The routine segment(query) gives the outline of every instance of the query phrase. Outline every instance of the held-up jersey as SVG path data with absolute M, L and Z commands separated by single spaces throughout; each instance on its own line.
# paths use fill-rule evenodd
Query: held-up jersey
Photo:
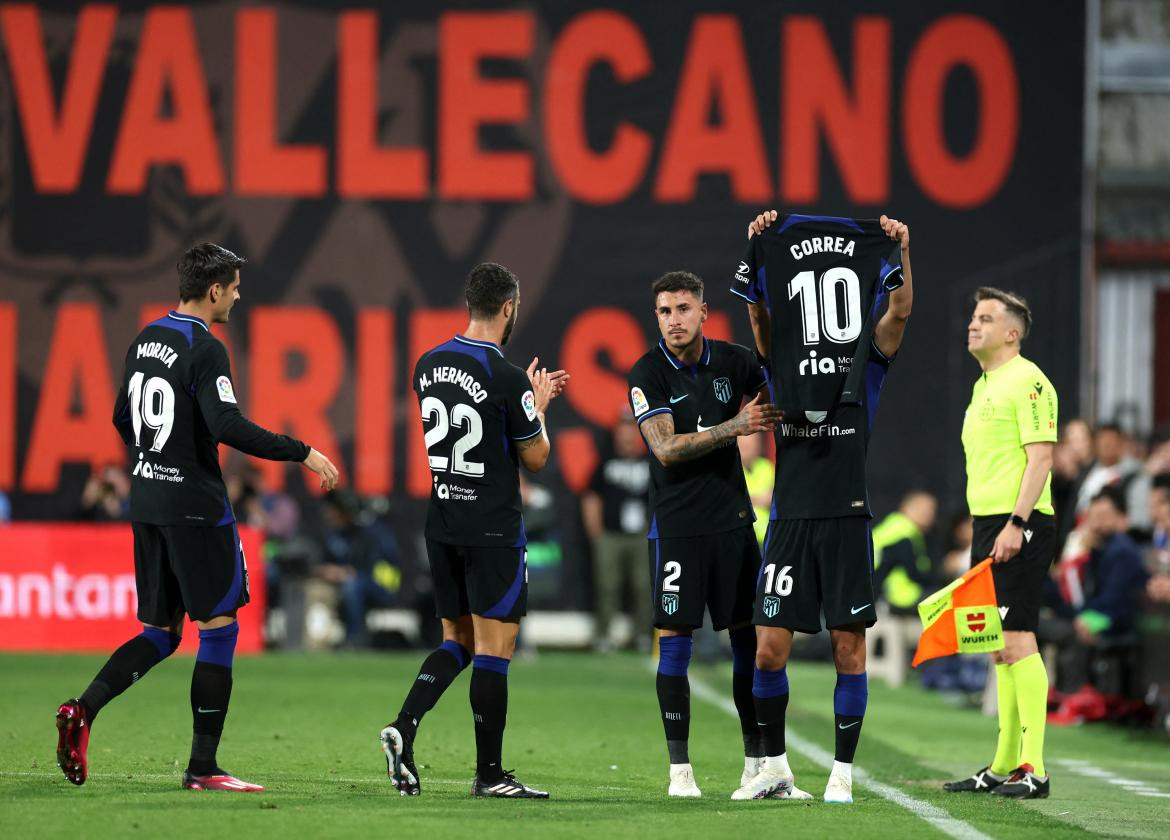
M 891 362 L 871 343 L 863 371 L 860 405 L 834 405 L 818 423 L 802 412 L 786 415 L 776 430 L 776 469 L 771 519 L 816 519 L 871 515 L 867 494 L 866 453 L 880 394 Z
M 432 481 L 425 531 L 427 539 L 454 545 L 520 547 L 526 545 L 519 486 L 519 457 L 514 443 L 538 436 L 542 430 L 527 372 L 508 362 L 495 344 L 457 336 L 424 354 L 414 366 L 413 386 L 419 401 Z
M 731 291 L 750 302 L 765 305 L 771 320 L 769 365 L 776 388 L 777 406 L 788 413 L 828 411 L 838 404 L 857 405 L 863 400 L 864 378 L 873 329 L 878 315 L 878 290 L 893 290 L 902 284 L 899 245 L 888 238 L 876 220 L 857 220 L 835 217 L 782 214 L 772 226 L 750 240 L 746 254 L 735 270 Z
M 302 461 L 309 455 L 309 447 L 296 439 L 264 430 L 245 418 L 238 407 L 226 350 L 201 319 L 173 312 L 147 325 L 131 344 L 126 356 L 123 380 L 115 404 L 113 421 L 128 448 L 131 470 L 130 520 L 157 525 L 226 525 L 235 521 L 220 471 L 217 444 L 221 442 L 250 455 L 273 460 Z
M 697 365 L 686 365 L 674 356 L 662 341 L 635 363 L 629 374 L 631 408 L 640 427 L 646 419 L 668 412 L 673 416 L 675 434 L 693 433 L 713 427 L 738 415 L 743 397 L 753 395 L 766 385 L 766 376 L 753 351 L 733 343 L 704 339 L 704 348 Z M 697 459 L 665 466 L 649 452 L 651 521 L 648 538 L 671 538 L 720 533 L 753 523 L 754 516 L 735 440 Z

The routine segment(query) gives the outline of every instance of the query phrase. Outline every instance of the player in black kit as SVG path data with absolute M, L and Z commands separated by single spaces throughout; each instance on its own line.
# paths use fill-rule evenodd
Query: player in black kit
M 190 688 L 194 740 L 182 787 L 197 790 L 261 791 L 263 787 L 236 779 L 219 768 L 216 755 L 231 695 L 233 658 L 238 632 L 235 612 L 249 600 L 246 562 L 219 466 L 217 445 L 221 442 L 255 457 L 300 462 L 319 475 L 322 488 L 335 487 L 339 474 L 328 458 L 300 441 L 265 430 L 245 419 L 238 406 L 226 350 L 207 325 L 226 322 L 239 296 L 239 270 L 246 260 L 219 246 L 205 242 L 188 250 L 178 263 L 180 302 L 178 308 L 146 326 L 129 347 L 113 420 L 127 446 L 133 467 L 130 502 L 139 618 L 145 629 L 115 651 L 82 695 L 58 706 L 58 763 L 72 784 L 86 782 L 89 732 L 99 711 L 178 647 L 186 613 L 197 624 L 200 640 Z
M 515 324 L 520 300 L 518 279 L 505 267 L 485 262 L 472 269 L 465 288 L 470 321 L 465 332 L 424 353 L 415 366 L 412 382 L 419 402 L 433 484 L 425 528 L 426 543 L 444 642 L 426 658 L 394 721 L 379 733 L 389 776 L 402 795 L 419 795 L 421 785 L 412 750 L 419 723 L 468 663 L 473 666 L 470 688 L 477 756 L 472 796 L 509 798 L 548 798 L 548 793 L 525 786 L 501 766 L 502 743 L 507 711 L 507 674 L 527 596 L 526 539 L 521 511 L 518 466 L 535 473 L 544 467 L 551 449 L 543 417 L 550 400 L 559 394 L 570 377 L 563 371 L 548 372 L 534 359 L 526 371 L 506 361 L 501 351 Z
M 708 315 L 702 279 L 688 272 L 672 271 L 657 279 L 652 287 L 661 341 L 633 365 L 629 375 L 631 408 L 652 454 L 651 467 L 649 550 L 654 602 L 654 622 L 661 632 L 657 689 L 670 759 L 669 796 L 701 797 L 688 756 L 690 712 L 688 671 L 694 628 L 702 626 L 705 606 L 710 612 L 715 631 L 728 627 L 733 653 L 733 696 L 740 718 L 745 750 L 745 778 L 754 777 L 762 752 L 751 695 L 751 678 L 756 636 L 750 624 L 752 599 L 761 558 L 753 529 L 754 515 L 735 438 L 774 429 L 779 416 L 774 407 L 759 400 L 767 378 L 753 351 L 740 345 L 704 338 L 702 325 Z M 740 410 L 745 397 L 752 400 Z
M 769 361 L 777 403 L 786 413 L 777 433 L 776 477 L 770 525 L 757 584 L 754 619 L 758 636 L 753 692 L 767 756 L 759 774 L 735 792 L 733 799 L 763 798 L 794 784 L 785 751 L 784 724 L 789 694 L 786 667 L 794 632 L 819 633 L 823 609 L 838 675 L 834 696 L 836 750 L 834 764 L 823 796 L 826 802 L 852 802 L 852 764 L 867 703 L 865 630 L 876 621 L 872 580 L 873 560 L 865 470 L 866 450 L 881 388 L 889 366 L 901 344 L 912 301 L 908 226 L 883 215 L 879 221 L 780 214 L 770 210 L 749 224 L 749 250 L 735 272 L 732 292 L 747 299 L 757 348 Z

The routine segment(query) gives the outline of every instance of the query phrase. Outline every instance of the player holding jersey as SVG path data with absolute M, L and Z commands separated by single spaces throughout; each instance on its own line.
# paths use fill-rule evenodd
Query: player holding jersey
M 221 442 L 248 454 L 272 460 L 300 461 L 320 476 L 322 488 L 331 489 L 339 478 L 336 468 L 324 455 L 295 439 L 265 430 L 247 420 L 238 407 L 227 352 L 207 325 L 227 322 L 239 295 L 241 258 L 216 244 L 205 243 L 189 249 L 178 263 L 180 303 L 177 309 L 147 325 L 129 347 L 113 417 L 133 463 L 130 503 L 139 619 L 144 631 L 119 647 L 79 698 L 68 700 L 57 708 L 58 763 L 71 783 L 83 785 L 88 773 L 87 750 L 91 727 L 100 710 L 178 648 L 185 614 L 197 624 L 200 641 L 192 676 L 190 701 L 194 722 L 192 748 L 182 787 L 200 790 L 261 791 L 264 787 L 239 780 L 217 767 L 217 750 L 231 696 L 233 660 L 238 631 L 235 612 L 249 601 L 246 561 L 219 466 L 217 443 Z
M 688 754 L 690 713 L 688 671 L 694 628 L 703 626 L 704 607 L 709 609 L 715 631 L 728 628 L 733 652 L 733 696 L 740 718 L 745 754 L 744 779 L 754 777 L 763 754 L 751 696 L 751 672 L 756 636 L 750 624 L 752 598 L 760 557 L 752 525 L 754 516 L 735 439 L 740 436 L 774 429 L 779 413 L 759 399 L 767 379 L 754 353 L 744 346 L 704 338 L 701 326 L 708 316 L 700 277 L 677 270 L 661 276 L 652 286 L 661 341 L 633 365 L 629 375 L 631 408 L 651 452 L 651 470 L 649 543 L 654 603 L 654 624 L 661 631 L 657 688 L 670 762 L 669 796 L 700 797 Z M 744 398 L 755 397 L 740 410 Z
M 426 658 L 395 719 L 379 734 L 390 778 L 402 795 L 419 795 L 420 781 L 412 750 L 419 723 L 468 663 L 473 666 L 470 688 L 477 754 L 473 796 L 509 798 L 548 798 L 548 793 L 528 787 L 502 768 L 501 753 L 507 710 L 507 676 L 527 596 L 526 539 L 521 511 L 518 466 L 535 473 L 545 466 L 551 449 L 544 418 L 549 401 L 560 393 L 569 378 L 565 372 L 539 369 L 535 358 L 526 371 L 506 361 L 500 348 L 508 341 L 516 321 L 520 298 L 517 277 L 503 266 L 485 262 L 472 269 L 465 288 L 470 320 L 465 332 L 422 354 L 411 377 L 425 428 L 424 440 L 433 481 L 425 529 L 426 544 L 444 642 Z
M 908 226 L 883 215 L 879 221 L 779 214 L 769 210 L 748 225 L 749 251 L 738 267 L 731 291 L 746 299 L 757 348 L 768 359 L 776 391 L 775 402 L 786 414 L 777 432 L 776 475 L 772 515 L 757 586 L 754 617 L 757 639 L 753 696 L 767 756 L 759 773 L 733 794 L 733 799 L 757 799 L 793 788 L 794 780 L 786 755 L 784 727 L 789 691 L 786 669 L 794 632 L 819 633 L 822 611 L 830 633 L 837 679 L 834 695 L 835 761 L 823 796 L 827 802 L 852 802 L 852 766 L 867 702 L 865 630 L 876 620 L 865 459 L 878 399 L 889 366 L 901 344 L 912 301 Z

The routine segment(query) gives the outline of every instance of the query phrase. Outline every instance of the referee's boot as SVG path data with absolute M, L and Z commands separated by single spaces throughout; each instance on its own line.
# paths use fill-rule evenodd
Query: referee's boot
M 498 781 L 482 781 L 477 774 L 473 781 L 471 791 L 472 796 L 477 797 L 535 799 L 549 799 L 549 793 L 529 787 L 520 781 L 513 775 L 513 771 L 505 771 Z
M 380 735 L 380 743 L 387 762 L 387 775 L 402 796 L 419 796 L 421 789 L 420 779 L 413 756 L 413 739 L 407 737 L 394 723 L 382 728 Z
M 958 781 L 948 782 L 943 785 L 943 790 L 947 792 L 989 793 L 1007 781 L 1011 777 L 1002 777 L 992 773 L 989 766 L 986 766 L 971 776 Z
M 1032 765 L 1024 764 L 1017 768 L 1009 778 L 992 791 L 993 795 L 1019 799 L 1034 799 L 1048 798 L 1050 790 L 1050 781 L 1048 776 L 1042 777 L 1035 775 Z

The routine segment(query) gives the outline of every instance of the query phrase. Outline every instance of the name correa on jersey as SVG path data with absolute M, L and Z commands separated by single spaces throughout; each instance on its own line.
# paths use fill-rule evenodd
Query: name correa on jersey
M 775 382 L 777 405 L 789 413 L 812 412 L 807 419 L 823 419 L 827 411 L 839 403 L 858 405 L 863 401 L 864 377 L 872 333 L 885 293 L 902 284 L 899 245 L 892 244 L 876 220 L 784 214 L 770 227 L 750 240 L 747 253 L 733 272 L 732 293 L 767 308 L 772 323 L 769 362 Z
M 640 426 L 649 418 L 670 413 L 676 434 L 703 431 L 735 417 L 745 396 L 753 395 L 766 386 L 766 376 L 753 351 L 743 346 L 704 338 L 704 348 L 697 365 L 685 365 L 670 352 L 662 341 L 635 363 L 629 375 L 630 405 Z M 650 538 L 692 536 L 725 532 L 755 521 L 737 447 L 731 442 L 694 460 L 666 467 L 650 452 L 648 456 L 650 467 Z
M 412 377 L 424 427 L 424 438 L 433 482 L 425 530 L 427 539 L 454 545 L 479 546 L 524 546 L 526 542 L 519 491 L 519 461 L 514 442 L 534 437 L 543 431 L 526 371 L 508 362 L 495 344 L 457 336 L 420 356 Z

